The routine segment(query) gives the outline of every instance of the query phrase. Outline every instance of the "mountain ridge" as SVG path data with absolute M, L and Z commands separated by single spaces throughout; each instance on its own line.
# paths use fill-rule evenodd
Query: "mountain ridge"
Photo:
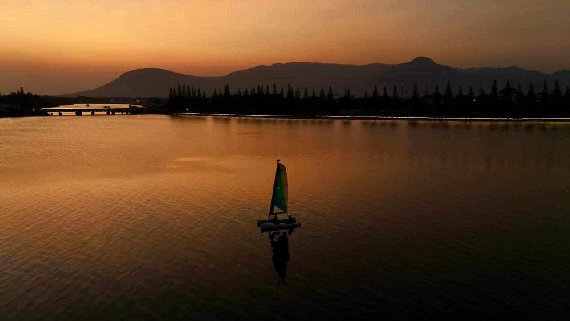
M 536 86 L 542 86 L 545 79 L 552 88 L 554 80 L 558 80 L 562 89 L 570 85 L 570 70 L 562 70 L 549 74 L 514 66 L 501 68 L 486 67 L 472 68 L 462 68 L 449 66 L 437 63 L 432 58 L 419 56 L 410 61 L 397 64 L 373 63 L 361 65 L 312 62 L 297 62 L 275 63 L 268 65 L 260 65 L 245 69 L 231 72 L 223 76 L 212 76 L 208 77 L 183 74 L 160 68 L 143 68 L 127 71 L 115 79 L 94 89 L 73 93 L 65 96 L 114 97 L 167 97 L 170 88 L 180 85 L 190 86 L 204 90 L 209 94 L 227 84 L 234 90 L 256 87 L 260 85 L 272 87 L 274 83 L 279 89 L 290 85 L 297 88 L 319 91 L 323 88 L 332 87 L 337 94 L 350 87 L 351 93 L 361 96 L 366 92 L 371 93 L 375 85 L 379 90 L 386 86 L 390 93 L 395 85 L 398 89 L 405 87 L 411 96 L 411 88 L 416 85 L 423 90 L 432 91 L 435 86 L 443 87 L 449 82 L 456 91 L 460 85 L 466 90 L 471 86 L 476 90 L 488 90 L 495 79 L 501 87 L 508 81 L 515 87 L 518 83 L 525 89 L 531 81 Z

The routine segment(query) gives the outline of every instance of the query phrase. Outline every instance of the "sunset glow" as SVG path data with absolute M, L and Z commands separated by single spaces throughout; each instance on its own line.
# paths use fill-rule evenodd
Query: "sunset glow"
M 562 0 L 544 2 L 528 1 L 452 1 L 448 0 L 416 1 L 321 1 L 190 1 L 168 0 L 114 1 L 107 0 L 91 1 L 34 0 L 14 1 L 1 0 L 0 27 L 0 92 L 4 93 L 20 86 L 42 93 L 62 93 L 94 87 L 114 78 L 127 70 L 146 67 L 159 67 L 183 73 L 201 75 L 222 75 L 238 69 L 277 62 L 310 61 L 362 64 L 374 62 L 399 63 L 420 55 L 429 56 L 442 63 L 463 67 L 492 66 L 511 64 L 547 72 L 570 68 L 570 44 L 567 40 L 570 29 L 567 18 L 570 11 L 570 2 Z

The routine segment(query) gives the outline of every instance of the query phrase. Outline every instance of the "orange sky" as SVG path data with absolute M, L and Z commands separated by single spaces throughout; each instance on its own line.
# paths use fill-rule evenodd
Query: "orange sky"
M 29 91 L 52 94 L 90 89 L 112 79 L 127 70 L 145 67 L 160 67 L 183 73 L 202 75 L 221 75 L 237 69 L 276 62 L 313 61 L 363 64 L 373 62 L 397 63 L 410 60 L 416 56 L 430 56 L 440 63 L 463 67 L 514 65 L 548 72 L 570 68 L 570 0 L 532 1 L 528 0 L 478 1 L 456 0 L 343 1 L 335 0 L 290 1 L 274 0 L 257 1 L 201 0 L 0 0 L 0 93 L 7 93 L 22 85 Z

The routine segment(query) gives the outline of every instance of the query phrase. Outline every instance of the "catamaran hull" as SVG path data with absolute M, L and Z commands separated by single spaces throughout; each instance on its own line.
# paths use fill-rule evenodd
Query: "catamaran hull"
M 273 231 L 282 230 L 287 230 L 297 228 L 301 226 L 301 223 L 296 222 L 294 223 L 266 223 L 261 225 L 261 232 Z
M 288 224 L 295 223 L 296 221 L 295 217 L 291 216 L 288 217 L 283 219 L 273 218 L 275 219 L 263 220 L 257 220 L 257 226 L 260 227 L 264 224 L 270 224 L 268 223 L 277 224 Z

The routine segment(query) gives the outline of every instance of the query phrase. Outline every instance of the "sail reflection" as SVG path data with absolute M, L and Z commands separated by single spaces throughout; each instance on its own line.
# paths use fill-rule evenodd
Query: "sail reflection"
M 273 265 L 280 279 L 283 280 L 285 279 L 287 266 L 290 260 L 289 247 L 288 238 L 288 234 L 291 234 L 293 230 L 287 231 L 280 230 L 282 231 L 277 231 L 269 232 L 269 239 L 273 254 L 272 259 Z

